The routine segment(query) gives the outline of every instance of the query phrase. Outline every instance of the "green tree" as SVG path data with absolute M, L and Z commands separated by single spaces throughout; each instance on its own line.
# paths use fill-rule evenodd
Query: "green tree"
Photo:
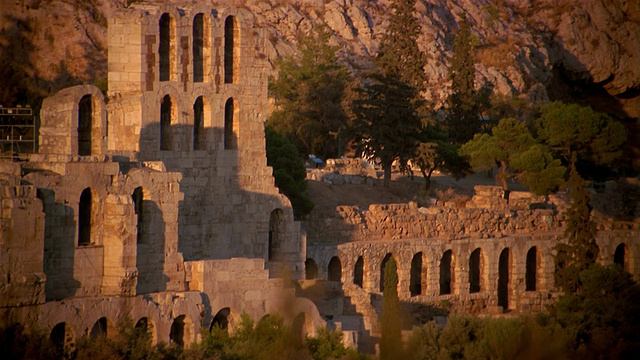
M 382 332 L 380 340 L 380 359 L 382 360 L 402 358 L 402 350 L 401 327 L 399 315 L 399 299 L 397 289 L 398 280 L 397 273 L 397 268 L 395 260 L 391 257 L 385 266 L 384 273 L 383 310 L 382 309 L 381 324 Z
M 556 153 L 556 157 L 562 157 L 566 163 L 575 163 L 579 171 L 584 174 L 583 168 L 589 164 L 602 165 L 606 166 L 611 165 L 622 156 L 621 146 L 625 143 L 627 136 L 625 128 L 621 123 L 615 121 L 608 115 L 596 112 L 589 107 L 584 107 L 574 104 L 565 104 L 561 102 L 552 102 L 542 107 L 540 116 L 535 123 L 538 137 Z
M 413 15 L 415 11 L 415 0 L 393 0 L 390 6 L 391 12 L 388 26 L 380 41 L 379 52 L 374 60 L 377 68 L 384 74 L 395 76 L 401 81 L 414 88 L 416 99 L 421 101 L 421 94 L 426 88 L 427 79 L 424 67 L 426 60 L 425 54 L 420 50 L 417 44 L 421 30 L 421 26 L 417 18 Z
M 567 243 L 559 243 L 555 245 L 556 254 L 554 258 L 556 270 L 554 274 L 555 278 L 555 284 L 566 293 L 579 293 L 581 286 L 580 273 L 588 269 L 595 264 L 598 254 L 598 248 L 595 242 L 595 236 L 597 232 L 595 224 L 591 218 L 591 198 L 585 182 L 578 173 L 573 164 L 567 184 L 570 189 L 571 204 L 564 213 L 565 225 L 564 237 Z
M 482 125 L 480 116 L 484 105 L 488 103 L 490 90 L 485 86 L 481 92 L 476 91 L 474 85 L 475 74 L 473 48 L 473 38 L 471 34 L 470 27 L 465 15 L 463 14 L 459 22 L 459 30 L 455 38 L 453 46 L 453 54 L 449 71 L 449 78 L 451 82 L 451 93 L 446 101 L 447 113 L 446 123 L 451 141 L 455 143 L 464 143 L 472 139 L 475 133 L 480 132 Z
M 414 104 L 415 94 L 415 89 L 395 77 L 374 73 L 370 75 L 360 92 L 360 98 L 353 102 L 353 110 L 356 120 L 354 130 L 356 139 L 361 139 L 358 149 L 363 155 L 374 158 L 382 165 L 384 172 L 384 186 L 389 188 L 391 176 L 391 168 L 394 161 L 398 160 L 402 169 L 406 168 L 407 162 L 414 154 L 420 139 L 421 121 Z
M 268 125 L 275 131 L 291 140 L 303 154 L 315 154 L 322 157 L 340 156 L 346 142 L 345 131 L 349 124 L 349 118 L 346 111 L 347 87 L 350 81 L 346 68 L 337 61 L 338 47 L 329 44 L 331 33 L 323 27 L 316 27 L 311 35 L 301 35 L 298 40 L 299 57 L 290 57 L 278 63 L 279 71 L 278 77 L 270 81 L 269 92 L 274 101 L 275 109 L 269 116 Z
M 460 178 L 469 174 L 469 165 L 465 159 L 458 154 L 459 146 L 448 142 L 448 133 L 437 126 L 426 124 L 422 129 L 424 141 L 420 142 L 412 159 L 414 165 L 419 167 L 425 181 L 425 190 L 429 190 L 431 185 L 431 177 L 434 171 L 439 171 L 453 174 L 456 178 Z
M 547 194 L 557 188 L 563 181 L 566 170 L 557 159 L 553 159 L 551 153 L 544 147 L 537 143 L 525 125 L 516 119 L 503 119 L 492 130 L 492 134 L 476 134 L 473 139 L 462 146 L 460 150 L 461 154 L 468 156 L 472 167 L 475 171 L 490 170 L 497 165 L 496 181 L 500 183 L 504 190 L 508 190 L 508 179 L 516 178 L 533 192 L 540 194 Z
M 268 127 L 265 127 L 267 164 L 273 168 L 273 175 L 275 179 L 275 184 L 283 194 L 287 196 L 291 202 L 293 209 L 295 218 L 300 219 L 307 215 L 313 208 L 313 203 L 303 193 L 307 186 L 306 179 L 306 170 L 296 147 L 285 138 Z

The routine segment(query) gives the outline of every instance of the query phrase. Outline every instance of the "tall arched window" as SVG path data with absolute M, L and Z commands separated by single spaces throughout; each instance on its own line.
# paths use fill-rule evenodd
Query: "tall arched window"
M 421 295 L 423 290 L 422 287 L 422 280 L 423 282 L 422 276 L 423 260 L 422 262 L 423 253 L 418 251 L 413 257 L 411 262 L 410 277 L 410 292 L 411 296 Z
M 502 306 L 506 312 L 509 306 L 510 276 L 511 258 L 509 249 L 505 248 L 501 253 L 499 259 L 498 284 L 498 306 Z
M 537 248 L 534 246 L 529 249 L 527 253 L 526 260 L 525 289 L 527 291 L 536 291 L 537 285 L 537 277 L 538 259 Z
M 331 281 L 341 282 L 342 270 L 342 266 L 340 260 L 337 256 L 335 256 L 330 259 L 330 261 L 328 265 L 328 280 Z
M 172 101 L 170 95 L 165 95 L 162 100 L 161 106 L 160 133 L 160 150 L 172 150 L 172 127 L 171 129 L 172 121 Z
M 159 81 L 167 81 L 171 80 L 171 74 L 174 70 L 174 66 L 172 59 L 172 43 L 171 45 L 174 30 L 172 28 L 173 22 L 170 14 L 166 13 L 161 16 L 159 23 L 159 69 L 160 67 L 159 76 Z
M 137 187 L 134 191 L 132 195 L 132 199 L 134 204 L 134 209 L 136 216 L 136 221 L 137 219 L 136 226 L 137 230 L 136 233 L 136 237 L 137 243 L 143 242 L 143 225 L 144 217 L 143 212 L 144 214 L 143 203 L 144 199 L 143 192 L 143 187 Z
M 469 275 L 470 293 L 477 293 L 481 291 L 481 263 L 482 259 L 481 254 L 481 249 L 477 247 L 471 254 L 469 260 Z
M 193 26 L 193 44 L 192 48 L 193 58 L 193 78 L 194 82 L 203 82 L 204 76 L 204 55 L 203 51 L 204 47 L 204 16 L 201 12 L 194 17 Z
M 193 137 L 193 150 L 204 150 L 204 141 L 203 137 L 204 133 L 204 104 L 203 97 L 201 96 L 196 99 L 194 106 L 194 114 Z
M 452 284 L 454 279 L 453 272 L 453 254 L 451 250 L 448 250 L 443 253 L 440 264 L 440 295 L 452 294 Z
M 274 260 L 278 260 L 283 249 L 282 248 L 284 240 L 283 221 L 283 213 L 281 209 L 276 209 L 271 212 L 270 217 L 269 223 L 268 242 L 268 252 L 267 257 L 269 261 Z
M 239 28 L 236 17 L 228 16 L 225 21 L 224 44 L 225 42 L 224 52 L 224 83 L 237 83 L 238 79 L 239 57 L 239 40 L 240 42 Z
M 226 102 L 225 107 L 224 132 L 224 149 L 237 149 L 237 141 L 236 136 L 234 128 L 235 102 L 233 98 L 229 98 Z
M 316 262 L 312 259 L 308 257 L 305 261 L 305 279 L 309 280 L 317 278 L 317 266 Z
M 357 285 L 362 288 L 363 287 L 364 267 L 364 261 L 362 256 L 359 256 L 357 260 L 354 269 L 354 284 Z
M 92 95 L 84 95 L 79 102 L 78 113 L 78 155 L 83 156 L 91 155 L 92 151 L 92 113 Z
M 87 188 L 82 191 L 79 202 L 78 236 L 78 245 L 80 246 L 91 245 L 92 207 L 93 203 L 92 198 L 92 193 L 90 188 Z

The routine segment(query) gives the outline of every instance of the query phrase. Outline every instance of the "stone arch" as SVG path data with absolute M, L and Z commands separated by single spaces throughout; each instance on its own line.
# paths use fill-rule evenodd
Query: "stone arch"
M 180 315 L 173 320 L 170 331 L 170 343 L 175 345 L 181 348 L 188 348 L 194 339 L 193 324 L 189 316 L 185 315 Z
M 224 38 L 224 82 L 229 84 L 238 82 L 239 78 L 240 40 L 240 30 L 237 18 L 234 16 L 229 16 L 225 19 Z
M 509 248 L 506 248 L 501 251 L 499 258 L 498 271 L 498 306 L 502 306 L 505 311 L 509 310 L 510 303 L 509 305 L 510 291 L 511 293 L 510 284 L 511 270 L 512 258 L 511 253 Z
M 629 251 L 628 247 L 625 243 L 621 243 L 616 246 L 614 251 L 613 258 L 613 263 L 619 266 L 624 270 L 630 273 L 631 271 L 631 265 L 629 259 Z
M 354 284 L 362 288 L 363 288 L 364 276 L 364 260 L 362 256 L 359 256 L 355 264 L 354 269 L 354 278 L 353 280 Z
M 328 281 L 333 281 L 340 282 L 342 278 L 342 265 L 340 260 L 339 257 L 335 256 L 330 259 L 327 270 L 328 274 Z
M 140 329 L 148 333 L 150 337 L 151 341 L 151 344 L 154 345 L 157 343 L 157 333 L 156 329 L 155 324 L 152 320 L 147 317 L 142 317 L 137 321 L 135 325 L 135 329 Z
M 93 233 L 92 226 L 94 221 L 93 218 L 95 214 L 94 207 L 95 197 L 91 188 L 85 188 L 82 192 L 79 199 L 78 214 L 78 246 L 85 246 L 93 244 L 92 233 Z
M 541 265 L 541 257 L 538 251 L 536 246 L 532 246 L 528 251 L 526 257 L 525 282 L 525 291 L 536 291 L 538 288 L 538 277 L 539 269 L 538 269 Z
M 166 94 L 162 99 L 160 109 L 160 150 L 172 150 L 173 146 L 173 141 L 172 126 L 177 120 L 177 104 L 172 97 L 173 96 Z
M 487 287 L 486 281 L 487 274 L 486 261 L 485 256 L 481 248 L 476 248 L 471 254 L 469 258 L 469 293 L 477 293 L 482 291 L 486 291 Z
M 217 312 L 213 318 L 209 327 L 209 331 L 211 331 L 216 327 L 225 331 L 230 332 L 233 328 L 233 323 L 231 313 L 231 309 L 228 307 L 226 307 L 221 309 Z
M 317 278 L 318 271 L 317 270 L 317 265 L 315 261 L 311 258 L 307 258 L 305 261 L 305 279 L 309 280 Z
M 199 96 L 194 103 L 193 108 L 194 113 L 193 134 L 193 150 L 205 150 L 204 128 L 205 116 L 205 99 L 201 96 Z
M 396 269 L 400 268 L 399 267 L 399 263 L 391 253 L 387 253 L 383 259 L 381 263 L 380 270 L 380 282 L 379 286 L 380 292 L 384 291 L 385 269 L 384 271 L 386 265 L 389 260 L 393 257 L 395 261 L 397 266 Z
M 92 102 L 93 104 L 92 94 L 87 94 L 81 98 L 78 104 L 78 126 L 77 130 L 78 136 L 78 155 L 83 156 L 88 156 L 92 154 L 93 118 Z
M 159 46 L 158 50 L 159 60 L 159 81 L 175 81 L 176 79 L 177 56 L 176 35 L 176 28 L 175 21 L 172 15 L 168 13 L 163 13 L 159 20 Z
M 115 327 L 113 323 L 106 317 L 100 317 L 94 324 L 91 329 L 89 334 L 91 338 L 95 339 L 102 338 L 109 338 L 115 336 Z
M 76 341 L 74 332 L 71 326 L 65 322 L 62 322 L 55 325 L 52 329 L 50 334 L 50 338 L 56 350 L 56 354 L 60 356 L 60 358 L 70 358 L 71 354 L 74 353 L 76 346 Z
M 452 250 L 450 249 L 443 253 L 440 263 L 439 271 L 440 269 L 439 279 L 440 291 L 440 295 L 446 295 L 451 294 L 454 287 L 455 281 L 455 258 Z
M 268 237 L 268 242 L 267 261 L 282 260 L 282 253 L 284 249 L 285 235 L 284 212 L 279 208 L 273 210 L 270 215 Z
M 224 117 L 224 150 L 237 149 L 237 135 L 235 131 L 237 127 L 236 122 L 237 112 L 237 108 L 236 101 L 232 98 L 228 98 L 225 104 Z
M 193 81 L 197 83 L 205 81 L 206 71 L 210 66 L 210 58 L 209 54 L 210 50 L 210 34 L 208 18 L 202 13 L 198 13 L 193 17 L 192 36 L 192 53 L 193 59 L 192 63 L 193 67 Z
M 410 295 L 413 296 L 422 295 L 426 289 L 426 275 L 424 272 L 426 271 L 426 267 L 424 267 L 424 256 L 423 252 L 419 252 L 413 255 L 411 262 L 410 275 Z

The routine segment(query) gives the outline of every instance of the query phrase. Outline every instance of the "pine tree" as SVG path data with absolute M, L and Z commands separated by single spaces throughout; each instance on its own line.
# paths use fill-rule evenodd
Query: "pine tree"
M 566 293 L 579 293 L 581 286 L 580 273 L 588 269 L 595 264 L 599 252 L 595 240 L 597 229 L 591 218 L 591 207 L 590 202 L 591 198 L 585 182 L 580 176 L 573 165 L 567 185 L 571 188 L 571 204 L 564 214 L 566 226 L 564 234 L 567 243 L 559 243 L 555 246 L 556 254 L 554 260 L 556 268 L 555 277 L 555 284 Z
M 464 143 L 472 139 L 474 135 L 481 130 L 480 109 L 481 111 L 481 98 L 484 93 L 476 93 L 474 86 L 475 71 L 474 64 L 474 57 L 472 51 L 472 37 L 469 24 L 464 13 L 459 23 L 459 30 L 455 39 L 453 47 L 453 56 L 451 59 L 451 66 L 449 69 L 449 76 L 452 83 L 451 88 L 451 94 L 447 100 L 447 124 L 450 140 L 455 143 Z
M 419 48 L 417 44 L 421 29 L 418 19 L 413 15 L 415 11 L 415 0 L 394 0 L 391 5 L 391 14 L 388 27 L 381 39 L 379 51 L 375 59 L 376 66 L 383 73 L 388 76 L 394 76 L 414 88 L 418 97 L 426 88 L 427 78 L 424 70 L 424 66 L 426 62 L 425 55 Z
M 391 257 L 385 266 L 384 275 L 383 308 L 381 319 L 381 324 L 382 332 L 380 342 L 380 360 L 394 359 L 398 359 L 402 358 L 402 350 L 401 327 L 399 317 L 399 299 L 397 289 L 398 279 L 396 261 Z

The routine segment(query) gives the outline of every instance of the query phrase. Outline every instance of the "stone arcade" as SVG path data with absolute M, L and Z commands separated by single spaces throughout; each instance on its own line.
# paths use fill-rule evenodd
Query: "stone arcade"
M 295 290 L 286 284 L 282 274 L 297 280 L 303 275 L 306 240 L 293 216 L 289 200 L 278 192 L 266 161 L 264 131 L 267 103 L 268 62 L 262 52 L 266 39 L 264 31 L 253 27 L 252 15 L 244 9 L 142 4 L 119 10 L 108 23 L 108 99 L 95 86 L 77 86 L 63 90 L 42 102 L 39 151 L 24 162 L 0 163 L 2 230 L 0 237 L 0 325 L 19 324 L 51 331 L 51 338 L 72 347 L 79 335 L 107 336 L 124 317 L 152 331 L 154 339 L 186 346 L 198 339 L 200 329 L 216 323 L 231 326 L 242 311 L 257 319 L 270 313 L 280 313 L 303 333 L 313 334 L 317 326 L 325 324 L 311 300 L 295 297 Z

